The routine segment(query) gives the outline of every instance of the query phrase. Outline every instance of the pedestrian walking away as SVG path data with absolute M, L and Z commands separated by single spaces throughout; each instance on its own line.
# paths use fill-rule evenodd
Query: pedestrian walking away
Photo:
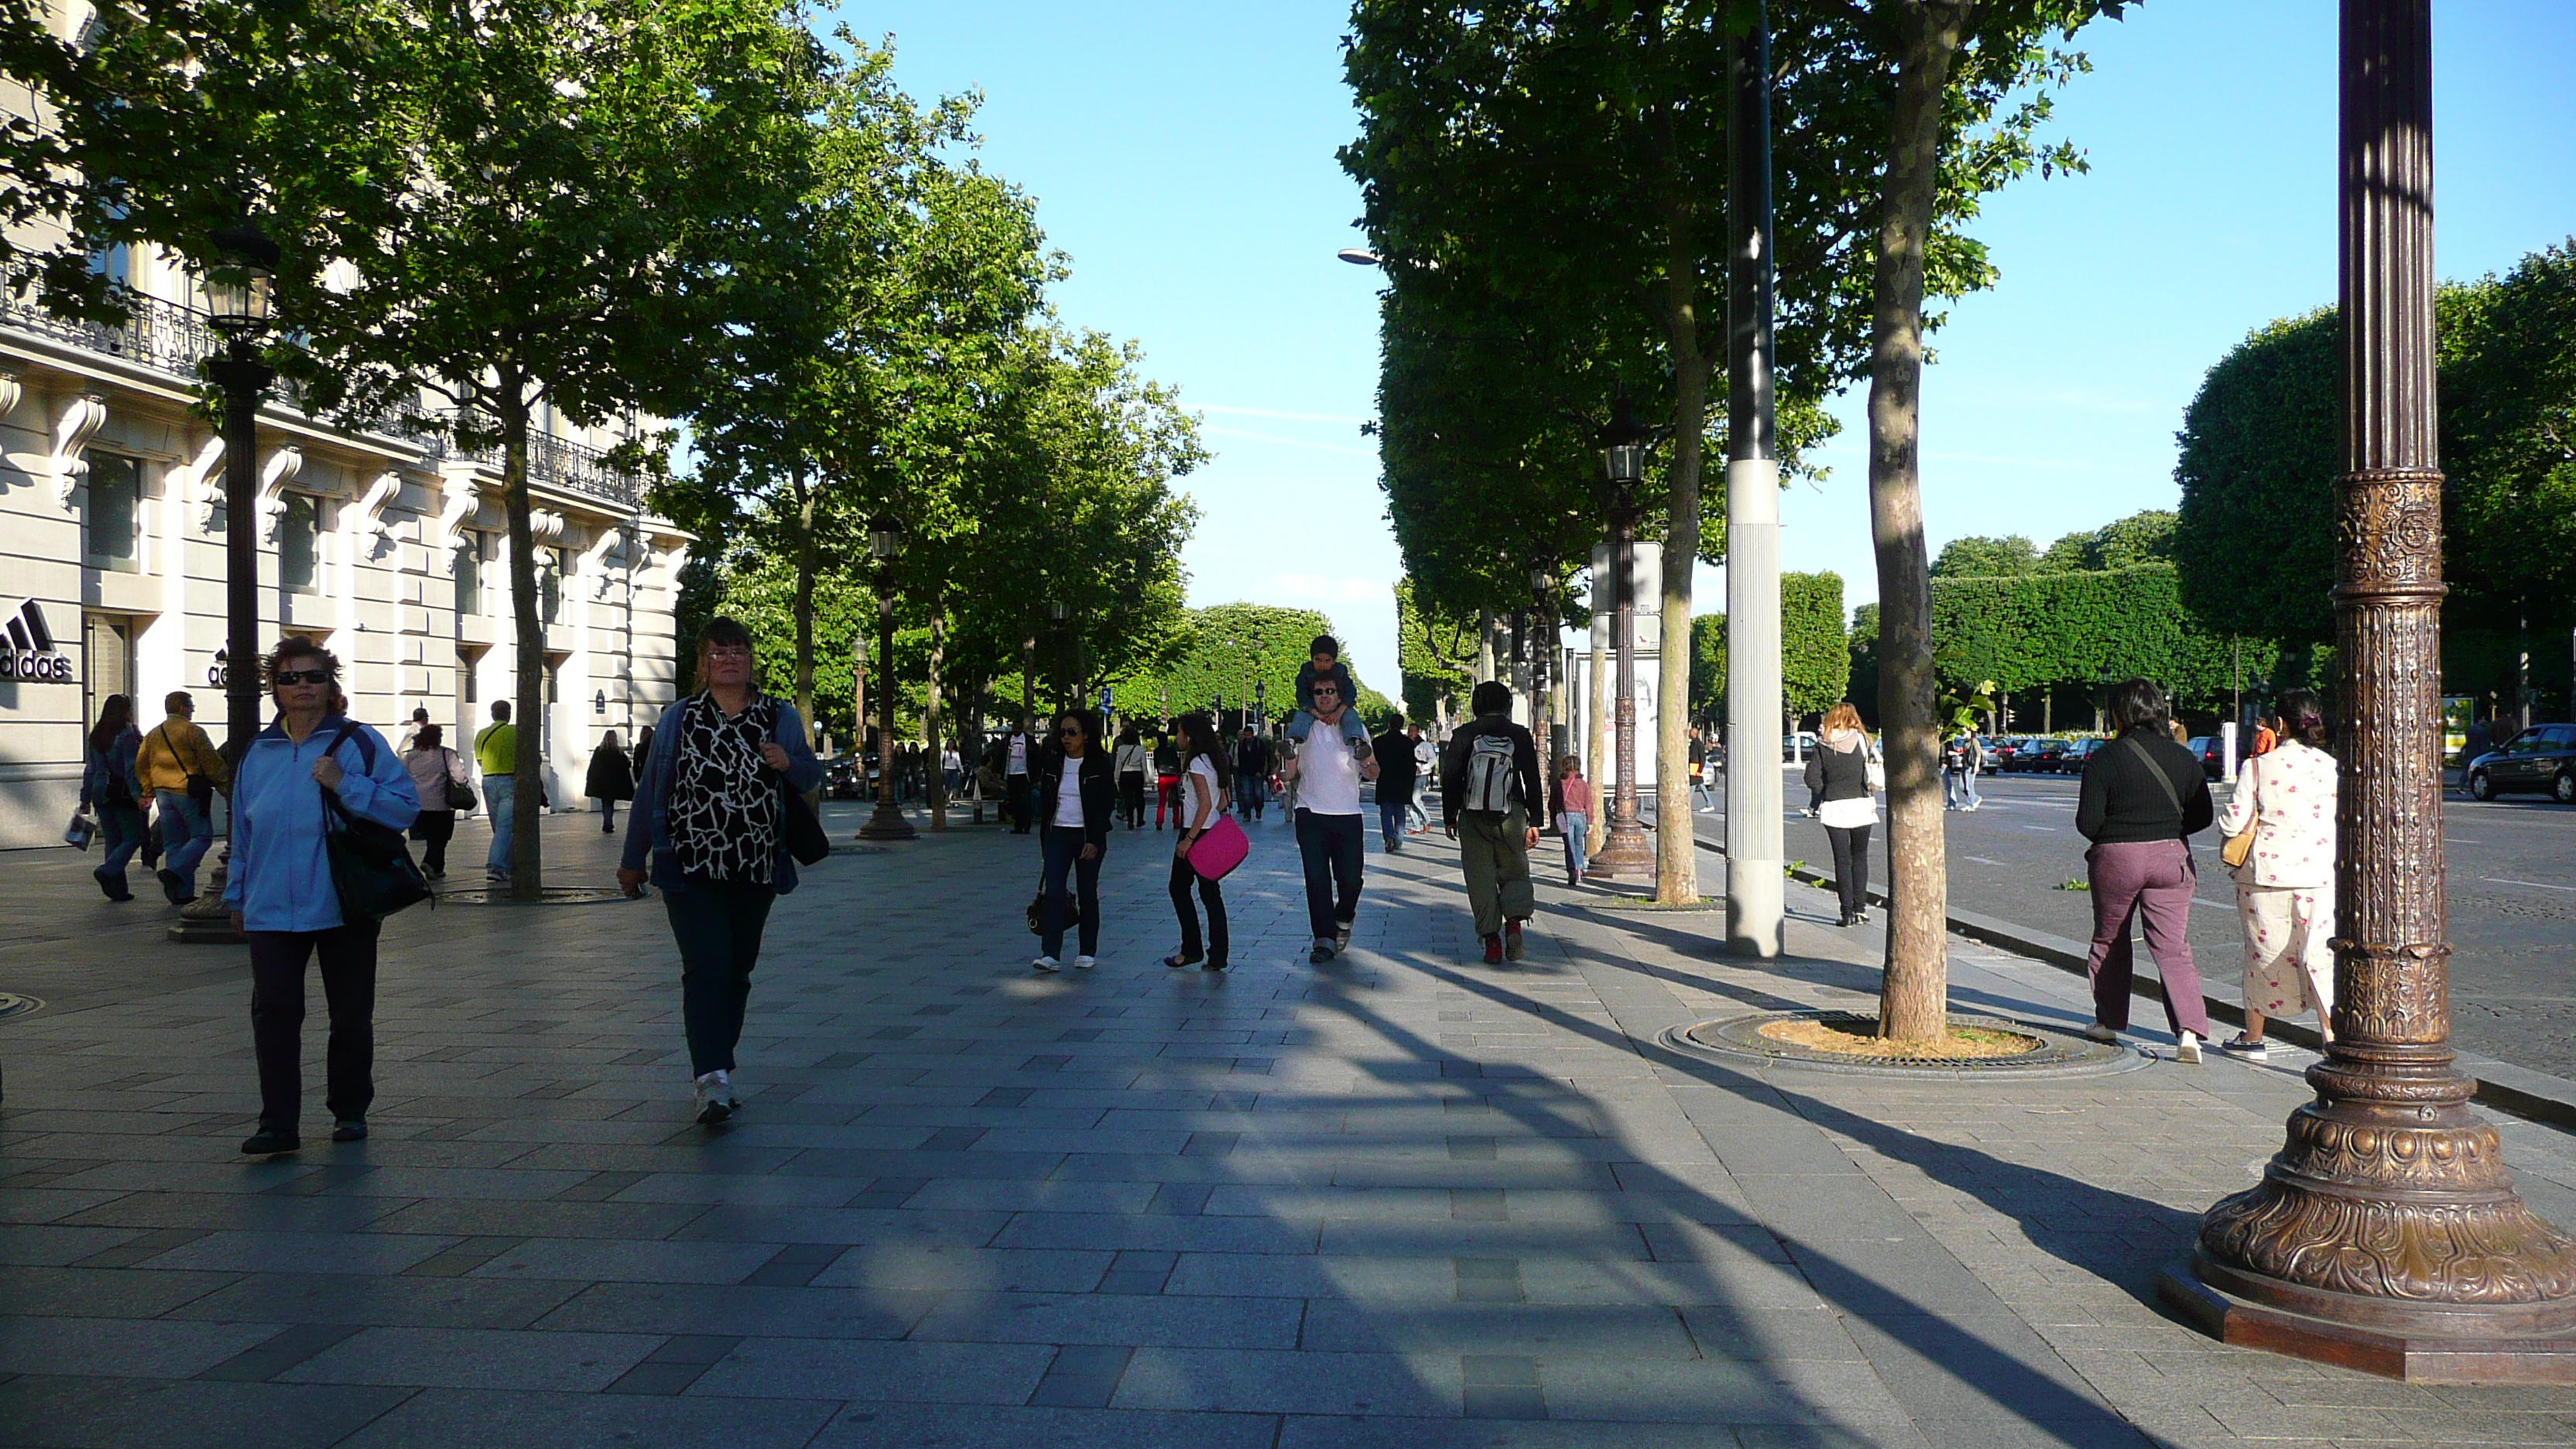
M 1197 964 L 1210 971 L 1222 971 L 1229 965 L 1229 937 L 1221 881 L 1201 876 L 1191 864 L 1190 851 L 1224 812 L 1228 772 L 1223 741 L 1208 713 L 1192 711 L 1177 720 L 1180 751 L 1184 761 L 1181 812 L 1167 889 L 1178 918 L 1181 938 L 1179 949 L 1163 958 L 1163 965 L 1175 969 Z M 1206 913 L 1206 936 L 1202 945 L 1198 908 L 1191 903 L 1193 889 Z
M 1946 741 L 1943 754 L 1943 777 L 1946 809 L 1974 812 L 1982 803 L 1976 784 L 1978 775 L 1985 765 L 1986 757 L 1982 737 L 1972 724 Z
M 410 837 L 423 843 L 422 874 L 433 881 L 445 877 L 445 852 L 460 808 L 470 808 L 473 798 L 464 760 L 443 744 L 443 732 L 436 724 L 424 724 L 413 733 L 413 746 L 402 758 L 421 806 L 410 828 Z
M 1314 684 L 1315 723 L 1327 727 L 1324 733 L 1310 738 L 1283 766 L 1283 779 L 1293 792 L 1292 816 L 1303 868 L 1311 943 L 1309 958 L 1314 965 L 1328 962 L 1349 946 L 1363 879 L 1364 833 L 1359 796 L 1361 782 L 1378 778 L 1379 764 L 1358 752 L 1367 748 L 1365 737 L 1352 746 L 1345 725 L 1348 709 L 1338 683 L 1328 678 Z
M 1583 778 L 1579 757 L 1567 756 L 1558 761 L 1559 825 L 1562 836 L 1569 888 L 1581 885 L 1587 858 L 1585 847 L 1594 810 L 1594 794 L 1591 784 Z
M 1387 730 L 1372 742 L 1372 750 L 1380 771 L 1374 789 L 1381 827 L 1383 849 L 1390 853 L 1401 852 L 1408 829 L 1417 780 L 1412 738 L 1405 732 L 1406 719 L 1401 713 L 1391 714 Z
M 142 738 L 134 727 L 132 701 L 126 694 L 109 694 L 102 703 L 100 714 L 84 738 L 84 765 L 78 801 L 79 812 L 97 814 L 104 857 L 92 873 L 107 900 L 123 903 L 133 898 L 126 879 L 129 863 L 144 844 L 146 829 L 136 765 Z
M 1138 725 L 1131 719 L 1122 724 L 1117 736 L 1114 756 L 1118 794 L 1118 817 L 1130 830 L 1141 829 L 1143 824 L 1145 782 L 1150 764 L 1150 752 L 1142 742 Z
M 602 833 L 613 833 L 617 803 L 635 798 L 635 783 L 628 754 L 620 747 L 616 732 L 612 730 L 604 733 L 589 762 L 586 774 L 584 794 L 599 803 L 603 820 Z
M 1425 797 L 1435 771 L 1436 748 L 1423 734 L 1417 720 L 1408 727 L 1407 733 L 1415 767 L 1414 785 L 1409 802 L 1409 833 L 1420 834 L 1428 831 L 1430 819 Z
M 372 1020 L 380 920 L 344 914 L 326 837 L 346 827 L 340 816 L 404 831 L 421 808 L 407 765 L 375 730 L 334 709 L 341 663 L 312 639 L 288 635 L 267 660 L 267 676 L 278 718 L 252 742 L 237 767 L 232 804 L 231 849 L 224 904 L 248 944 L 252 985 L 250 1011 L 261 1098 L 258 1130 L 240 1148 L 247 1155 L 267 1155 L 299 1150 L 306 964 L 317 960 L 329 1018 L 325 1105 L 334 1121 L 333 1141 L 362 1140 L 372 1099 Z
M 1460 843 L 1461 864 L 1474 922 L 1488 964 L 1523 958 L 1523 925 L 1536 909 L 1528 857 L 1540 834 L 1530 815 L 1545 801 L 1536 746 L 1530 731 L 1511 720 L 1512 694 L 1507 684 L 1492 680 L 1477 684 L 1469 697 L 1474 718 L 1451 736 L 1441 767 L 1443 822 L 1448 837 Z
M 645 725 L 638 730 L 634 745 L 630 752 L 631 778 L 639 783 L 642 779 L 645 767 L 649 760 L 655 732 L 653 725 Z
M 1832 851 L 1840 911 L 1838 924 L 1848 929 L 1867 920 L 1870 845 L 1878 810 L 1871 766 L 1871 745 L 1856 708 L 1847 700 L 1833 707 L 1821 724 L 1819 744 L 1804 766 L 1804 779 L 1816 802 L 1817 818 L 1825 828 Z
M 2087 965 L 2095 1002 L 2095 1021 L 2085 1035 L 2107 1042 L 2127 1027 L 2133 970 L 2130 921 L 2141 916 L 2181 1061 L 2197 1064 L 2209 1030 L 2205 1003 L 2187 934 L 2188 912 L 2196 884 L 2196 868 L 2187 837 L 2213 823 L 2212 803 L 2201 762 L 2169 733 L 2166 698 L 2157 684 L 2134 678 L 2112 689 L 2108 706 L 2116 737 L 2092 753 L 2082 774 L 2076 829 L 2093 843 L 2086 856 L 2095 927 Z
M 1268 796 L 1268 779 L 1272 766 L 1272 751 L 1250 725 L 1245 725 L 1234 747 L 1233 766 L 1233 797 L 1238 818 L 1256 821 L 1262 817 Z
M 1041 973 L 1055 973 L 1061 964 L 1064 928 L 1069 909 L 1078 911 L 1076 968 L 1089 969 L 1096 964 L 1100 927 L 1098 881 L 1113 819 L 1115 797 L 1114 762 L 1106 751 L 1096 747 L 1097 728 L 1088 712 L 1068 709 L 1054 719 L 1054 737 L 1039 750 L 1034 764 L 1038 783 L 1041 856 L 1041 952 L 1031 966 Z
M 2309 691 L 2290 691 L 2278 702 L 2283 729 L 2274 748 L 2242 764 L 2228 805 L 2215 821 L 2231 861 L 2245 948 L 2243 995 L 2245 1029 L 2220 1049 L 2248 1060 L 2267 1060 L 2267 1018 L 2314 1010 L 2322 1038 L 2331 1042 L 2334 993 L 2335 866 L 2337 839 L 2337 765 L 2324 748 L 2329 734 L 2320 701 Z
M 483 789 L 483 803 L 492 824 L 492 837 L 486 859 L 486 878 L 495 881 L 509 880 L 513 863 L 515 776 L 517 757 L 517 735 L 509 700 L 494 700 L 490 706 L 491 722 L 476 734 L 472 746 Z
M 723 616 L 706 623 L 697 640 L 699 693 L 676 701 L 664 711 L 629 817 L 617 882 L 623 895 L 640 899 L 648 883 L 659 888 L 682 961 L 682 1012 L 692 1080 L 694 1121 L 714 1127 L 742 1110 L 745 1099 L 737 1057 L 753 974 L 775 898 L 797 887 L 796 865 L 786 846 L 787 815 L 804 804 L 789 797 L 819 786 L 822 772 L 803 721 L 792 705 L 761 690 L 754 639 L 739 621 Z
M 1012 823 L 1012 834 L 1029 834 L 1033 826 L 1031 787 L 1032 746 L 1026 726 L 1013 728 L 1004 745 L 1005 812 Z
M 1154 828 L 1158 831 L 1163 830 L 1167 808 L 1172 817 L 1175 829 L 1179 828 L 1180 805 L 1178 795 L 1181 764 L 1181 753 L 1167 729 L 1158 733 L 1150 754 L 1156 781 Z
M 214 841 L 212 797 L 230 788 L 230 765 L 193 718 L 193 697 L 185 691 L 173 691 L 165 697 L 165 719 L 141 739 L 135 771 L 140 797 L 153 801 L 164 854 L 156 874 L 167 901 L 183 905 L 196 896 L 195 872 Z
M 1690 784 L 1689 793 L 1699 812 L 1713 812 L 1717 807 L 1714 786 L 1708 771 L 1708 750 L 1703 731 L 1694 729 L 1690 736 L 1687 754 Z

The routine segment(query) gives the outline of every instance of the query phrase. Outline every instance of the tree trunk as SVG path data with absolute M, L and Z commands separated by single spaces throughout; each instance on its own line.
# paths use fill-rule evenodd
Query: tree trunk
M 498 420 L 502 427 L 505 512 L 510 543 L 510 578 L 515 629 L 515 746 L 510 897 L 520 901 L 540 900 L 543 890 L 541 825 L 545 743 L 545 647 L 528 482 L 530 407 L 522 374 L 515 361 L 500 366 L 497 381 Z
M 1665 199 L 1667 257 L 1662 308 L 1675 385 L 1667 535 L 1664 544 L 1658 631 L 1656 747 L 1657 901 L 1664 904 L 1690 904 L 1698 901 L 1697 846 L 1689 795 L 1689 679 L 1693 577 L 1701 541 L 1701 479 L 1711 366 L 1700 340 L 1697 252 L 1688 199 L 1675 187 Z
M 800 456 L 791 469 L 791 486 L 798 524 L 796 547 L 796 572 L 793 607 L 795 630 L 795 707 L 810 737 L 815 726 L 814 693 L 815 663 L 814 649 L 815 515 L 817 495 L 807 487 L 805 463 Z
M 942 670 L 944 659 L 944 583 L 934 583 L 930 588 L 929 637 L 924 723 L 927 753 L 927 782 L 932 830 L 946 830 L 947 793 L 942 760 Z
M 1869 399 L 1871 516 L 1880 594 L 1880 707 L 1889 795 L 1889 912 L 1880 1024 L 1882 1037 L 1903 1041 L 1934 1039 L 1946 1033 L 1946 861 L 1940 793 L 1936 682 L 1929 631 L 1929 579 L 1919 480 L 1919 426 L 1925 245 L 1936 193 L 1942 106 L 1967 7 L 1938 0 L 1915 0 L 1900 7 L 1897 87 L 1874 289 Z
M 1594 786 L 1597 817 L 1587 837 L 1586 862 L 1596 857 L 1605 845 L 1607 812 L 1599 807 L 1608 798 L 1604 790 L 1609 774 L 1609 720 L 1606 702 L 1609 691 L 1609 651 L 1596 645 L 1590 651 L 1589 703 L 1586 711 L 1587 731 L 1587 777 Z M 1596 632 L 1596 638 L 1606 638 L 1606 630 Z

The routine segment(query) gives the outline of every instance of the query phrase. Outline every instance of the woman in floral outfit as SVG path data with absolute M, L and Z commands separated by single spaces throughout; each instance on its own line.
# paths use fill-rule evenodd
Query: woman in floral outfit
M 2279 747 L 2245 761 L 2230 801 L 2216 822 L 2222 835 L 2232 837 L 2252 825 L 2256 834 L 2250 856 L 2234 872 L 2246 951 L 2243 991 L 2247 1029 L 2220 1049 L 2248 1060 L 2266 1059 L 2266 1017 L 2317 1011 L 2321 1035 L 2331 1041 L 2334 960 L 2337 763 L 2324 749 L 2326 728 L 2320 703 L 2313 694 L 2294 690 L 2280 700 Z

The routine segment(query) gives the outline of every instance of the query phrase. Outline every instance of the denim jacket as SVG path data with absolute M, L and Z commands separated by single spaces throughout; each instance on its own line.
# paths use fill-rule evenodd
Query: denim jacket
M 654 733 L 651 749 L 636 787 L 620 868 L 631 870 L 648 870 L 651 883 L 669 893 L 686 890 L 686 878 L 679 866 L 668 826 L 668 808 L 677 756 L 685 730 L 686 712 L 708 698 L 704 692 L 677 700 L 667 709 Z M 786 776 L 789 787 L 801 792 L 818 786 L 823 772 L 807 738 L 801 718 L 790 703 L 772 699 L 777 714 L 772 739 L 790 756 Z M 780 895 L 793 891 L 798 879 L 794 860 L 785 848 L 783 832 L 777 849 L 773 886 Z
M 335 715 L 324 718 L 300 744 L 274 723 L 256 738 L 235 774 L 232 802 L 232 844 L 225 905 L 242 914 L 246 931 L 315 932 L 343 925 L 324 840 L 326 829 L 338 827 L 310 771 L 327 749 L 344 772 L 335 792 L 351 814 L 397 830 L 408 829 L 421 809 L 405 762 L 373 728 Z
M 85 744 L 85 759 L 78 804 L 84 810 L 107 804 L 110 782 L 121 782 L 130 803 L 139 803 L 142 798 L 135 771 L 141 737 L 133 727 L 127 727 L 112 743 L 105 756 Z

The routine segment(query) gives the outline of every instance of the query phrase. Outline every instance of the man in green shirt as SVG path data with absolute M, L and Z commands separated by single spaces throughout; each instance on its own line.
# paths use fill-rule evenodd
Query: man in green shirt
M 491 705 L 492 722 L 478 732 L 473 741 L 474 758 L 483 777 L 483 793 L 493 827 L 493 837 L 487 857 L 487 879 L 506 882 L 510 875 L 513 834 L 513 804 L 517 753 L 516 728 L 511 721 L 512 706 L 508 700 L 494 700 Z

